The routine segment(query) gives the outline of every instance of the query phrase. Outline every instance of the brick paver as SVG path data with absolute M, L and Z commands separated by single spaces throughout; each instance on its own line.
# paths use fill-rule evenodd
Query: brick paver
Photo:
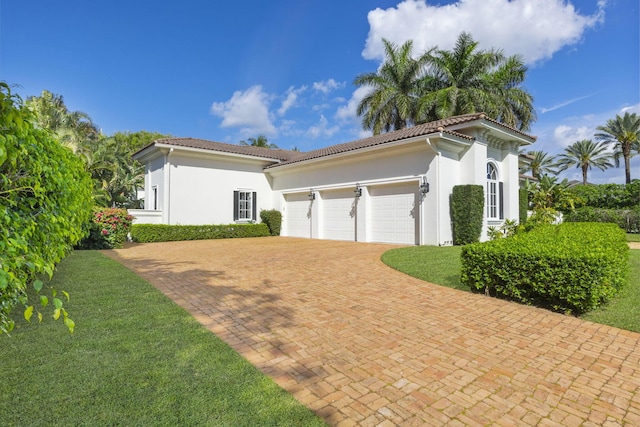
M 379 260 L 382 253 L 393 246 L 274 237 L 268 238 L 164 243 L 137 245 L 121 250 L 104 252 L 152 283 L 262 371 L 333 426 L 435 425 L 472 426 L 554 425 L 563 426 L 640 425 L 640 334 L 583 321 L 575 318 L 423 282 L 390 269 Z

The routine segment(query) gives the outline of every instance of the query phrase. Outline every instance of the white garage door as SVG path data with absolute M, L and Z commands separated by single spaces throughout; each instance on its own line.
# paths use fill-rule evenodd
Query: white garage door
M 322 192 L 322 214 L 321 229 L 322 231 L 321 238 L 335 240 L 344 240 L 355 241 L 355 226 L 356 216 L 354 201 L 355 203 L 355 195 L 353 189 L 347 190 L 326 191 Z
M 311 238 L 311 207 L 312 205 L 307 193 L 299 193 L 285 195 L 285 207 L 283 213 L 283 221 L 285 224 L 284 231 L 284 235 L 292 237 L 300 237 Z
M 416 200 L 417 196 L 417 184 L 409 184 L 381 186 L 369 188 L 370 195 L 371 219 L 370 226 L 371 240 L 375 242 L 410 244 L 418 244 L 416 228 L 418 213 Z

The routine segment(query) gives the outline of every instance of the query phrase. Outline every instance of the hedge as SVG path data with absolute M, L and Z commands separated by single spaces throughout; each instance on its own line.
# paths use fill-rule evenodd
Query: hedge
M 273 236 L 279 236 L 281 231 L 282 215 L 280 211 L 274 209 L 272 210 L 262 210 L 260 213 L 261 221 L 269 227 L 270 233 Z
M 528 216 L 528 192 L 526 188 L 520 188 L 519 191 L 519 224 L 525 224 L 527 220 Z
M 269 236 L 270 232 L 268 226 L 262 222 L 258 224 L 241 224 L 219 225 L 176 225 L 154 224 L 134 224 L 131 228 L 131 236 L 134 241 L 143 243 L 156 242 L 196 240 L 234 238 L 257 237 Z
M 631 208 L 640 204 L 640 180 L 636 179 L 628 184 L 577 185 L 568 189 L 569 191 L 580 199 L 581 205 L 605 209 L 626 209 Z
M 454 186 L 451 197 L 451 209 L 453 240 L 454 245 L 461 245 L 476 242 L 480 239 L 482 228 L 484 212 L 484 187 L 479 185 L 460 185 Z
M 640 233 L 640 206 L 637 206 L 632 209 L 601 209 L 590 207 L 585 207 L 579 208 L 571 212 L 565 214 L 563 218 L 564 222 L 590 222 L 613 223 L 617 225 L 628 233 Z
M 579 314 L 592 309 L 609 300 L 625 282 L 628 269 L 628 247 L 625 234 L 620 228 L 612 224 L 588 223 L 564 223 L 560 225 L 542 225 L 527 233 L 520 233 L 513 237 L 465 246 L 462 250 L 462 274 L 461 281 L 472 289 L 508 299 L 552 309 L 561 312 Z

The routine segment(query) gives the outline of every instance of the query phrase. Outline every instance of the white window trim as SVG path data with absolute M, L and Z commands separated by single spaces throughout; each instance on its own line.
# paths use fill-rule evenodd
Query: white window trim
M 489 220 L 500 220 L 500 197 L 499 193 L 500 173 L 499 169 L 496 163 L 492 161 L 488 161 L 487 164 L 486 196 L 486 215 Z M 495 179 L 491 179 L 489 176 L 489 167 L 493 168 Z

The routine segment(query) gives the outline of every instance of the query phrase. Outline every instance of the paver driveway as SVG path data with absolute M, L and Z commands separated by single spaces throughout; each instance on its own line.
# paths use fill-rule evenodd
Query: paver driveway
M 640 425 L 640 334 L 600 325 L 542 310 L 437 286 L 405 276 L 381 264 L 380 255 L 392 246 L 275 237 L 267 238 L 145 244 L 106 253 L 144 277 L 297 398 L 332 425 L 616 425 Z

